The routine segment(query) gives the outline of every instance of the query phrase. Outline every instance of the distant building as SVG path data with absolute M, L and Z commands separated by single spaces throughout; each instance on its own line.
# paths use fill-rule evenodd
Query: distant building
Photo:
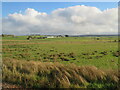
M 40 39 L 53 38 L 60 38 L 65 36 L 59 35 L 56 36 L 52 35 L 46 35 L 48 36 L 41 37 L 37 37 L 33 36 L 35 37 L 31 36 L 29 36 L 28 35 L 27 40 L 34 39 Z
M 55 36 L 47 36 L 47 38 L 60 38 L 65 36 L 59 35 Z
M 56 38 L 56 36 L 47 36 L 47 38 Z

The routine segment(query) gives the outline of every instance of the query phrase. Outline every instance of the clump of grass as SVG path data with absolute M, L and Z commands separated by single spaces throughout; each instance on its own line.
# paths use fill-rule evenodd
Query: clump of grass
M 68 65 L 61 64 L 57 62 L 51 63 L 53 62 L 48 62 L 30 61 L 24 61 L 16 60 L 8 58 L 4 58 L 3 61 L 3 80 L 4 82 L 8 82 L 17 84 L 22 85 L 25 87 L 29 87 L 44 88 L 82 88 L 93 88 L 100 87 L 102 88 L 106 86 L 104 85 L 108 85 L 108 87 L 117 87 L 118 82 L 119 80 L 118 76 L 118 72 L 116 71 L 109 71 L 101 70 L 93 66 L 77 66 L 74 64 L 66 64 Z
M 120 51 L 115 51 L 117 52 L 113 52 L 113 56 L 118 57 L 120 56 Z

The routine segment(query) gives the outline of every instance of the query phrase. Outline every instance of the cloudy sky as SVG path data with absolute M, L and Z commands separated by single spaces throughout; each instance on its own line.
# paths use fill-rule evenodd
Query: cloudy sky
M 73 35 L 93 34 L 117 34 L 118 32 L 118 16 L 117 3 L 93 3 L 95 2 L 87 3 L 64 3 L 66 2 L 60 3 L 56 3 L 52 2 L 46 3 L 37 3 L 39 2 L 34 3 L 30 2 L 16 3 L 11 2 L 13 3 L 3 3 L 3 23 L 3 28 L 2 32 L 5 34 L 23 35 L 34 34 L 54 34 L 61 35 L 59 34 L 66 35 L 64 34 Z

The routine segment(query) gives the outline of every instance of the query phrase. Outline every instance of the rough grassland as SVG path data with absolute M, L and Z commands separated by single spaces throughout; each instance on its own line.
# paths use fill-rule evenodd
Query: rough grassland
M 120 55 L 120 51 L 118 49 L 118 42 L 116 41 L 119 37 L 100 37 L 98 41 L 97 38 L 99 37 L 74 37 L 60 38 L 44 39 L 40 39 L 26 40 L 26 36 L 18 36 L 14 37 L 3 37 L 2 43 L 2 47 L 3 69 L 3 82 L 8 82 L 14 84 L 22 85 L 24 87 L 33 87 L 40 88 L 44 87 L 55 88 L 86 88 L 103 88 L 116 89 L 119 82 L 118 67 L 118 59 Z
M 28 88 L 32 87 L 33 88 L 101 88 L 114 89 L 118 88 L 118 82 L 119 80 L 117 70 L 105 71 L 97 68 L 93 66 L 77 66 L 73 64 L 63 65 L 65 64 L 56 63 L 33 61 L 23 61 L 11 59 L 5 58 L 3 64 L 3 81 L 5 82 L 9 82 L 21 85 Z
M 118 67 L 118 55 L 116 54 L 119 54 L 118 47 L 118 42 L 114 42 L 114 40 L 117 40 L 117 37 L 101 37 L 100 40 L 96 40 L 95 37 L 76 37 L 60 38 L 46 39 L 42 39 L 26 40 L 25 36 L 21 37 L 20 36 L 15 38 L 11 37 L 5 37 L 4 36 L 2 45 L 3 44 L 2 48 L 3 58 L 6 57 L 7 57 L 20 60 L 25 60 L 29 61 L 29 60 L 33 61 L 52 62 L 58 62 L 66 64 L 71 63 L 73 63 L 79 65 L 93 65 L 99 68 L 106 69 L 117 69 Z

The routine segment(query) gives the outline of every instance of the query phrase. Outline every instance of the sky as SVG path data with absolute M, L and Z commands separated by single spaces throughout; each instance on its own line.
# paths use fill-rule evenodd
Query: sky
M 71 6 L 80 5 L 93 6 L 98 8 L 102 10 L 104 10 L 108 8 L 114 8 L 118 7 L 118 3 L 116 2 L 3 2 L 2 7 L 3 5 L 2 10 L 3 8 L 2 12 L 3 10 L 2 14 L 4 18 L 6 16 L 9 14 L 13 14 L 12 13 L 26 10 L 28 8 L 33 8 L 38 11 L 42 12 L 51 13 L 51 11 L 52 11 L 58 8 L 65 8 Z
M 3 30 L 2 32 L 5 34 L 23 35 L 34 34 L 67 34 L 72 35 L 72 34 L 76 35 L 90 34 L 116 34 L 118 33 L 117 26 L 118 25 L 117 20 L 118 20 L 117 11 L 118 3 L 116 2 L 83 2 L 58 2 L 3 2 L 2 4 Z

